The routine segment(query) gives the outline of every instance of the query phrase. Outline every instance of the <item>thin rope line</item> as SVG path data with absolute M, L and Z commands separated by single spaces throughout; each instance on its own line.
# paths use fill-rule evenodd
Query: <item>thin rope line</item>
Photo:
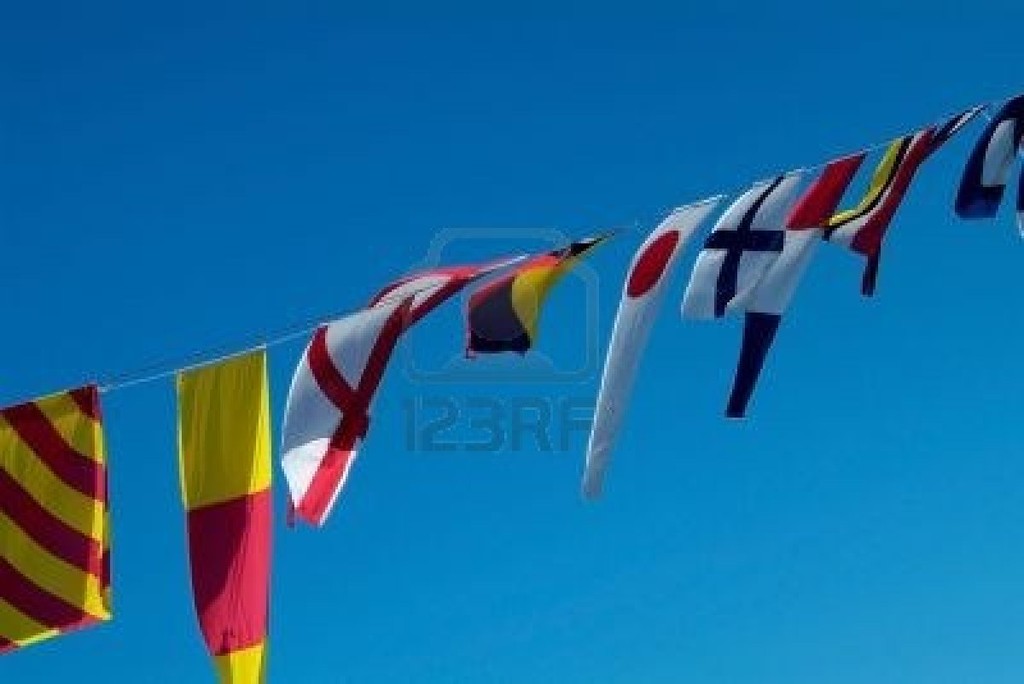
M 139 385 L 170 377 L 178 373 L 196 369 L 255 351 L 275 347 L 297 338 L 307 335 L 328 321 L 331 321 L 361 312 L 369 307 L 356 307 L 306 320 L 305 322 L 290 325 L 246 345 L 241 347 L 234 343 L 205 348 L 176 359 L 154 362 L 123 373 L 111 376 L 99 383 L 99 392 L 106 393 Z M 437 287 L 435 283 L 404 292 L 400 295 L 393 293 L 385 295 L 374 306 L 391 303 L 397 299 L 412 296 Z

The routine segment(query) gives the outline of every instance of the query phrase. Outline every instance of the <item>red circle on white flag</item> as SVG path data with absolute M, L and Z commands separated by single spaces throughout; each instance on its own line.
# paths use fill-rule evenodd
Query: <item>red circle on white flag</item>
M 662 276 L 669 261 L 672 256 L 679 241 L 679 231 L 671 231 L 663 234 L 649 244 L 640 255 L 630 275 L 627 286 L 627 295 L 632 298 L 640 297 L 646 294 L 655 286 Z

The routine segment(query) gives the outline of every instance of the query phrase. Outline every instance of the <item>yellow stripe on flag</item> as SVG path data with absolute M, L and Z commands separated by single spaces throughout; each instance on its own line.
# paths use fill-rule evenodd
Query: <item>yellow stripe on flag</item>
M 269 444 L 269 401 L 265 352 L 261 350 L 177 375 L 179 410 L 179 454 L 182 494 L 186 508 L 190 510 L 264 490 L 270 486 L 271 476 Z M 230 457 L 237 454 L 246 454 L 246 460 L 234 462 Z
M 0 650 L 24 646 L 99 621 L 110 619 L 108 579 L 100 550 L 108 547 L 105 452 L 96 387 L 86 386 L 5 409 L 0 417 L 0 485 L 5 493 L 0 499 L 0 562 L 7 585 L 0 589 Z
M 269 489 L 271 481 L 269 395 L 265 352 L 261 350 L 177 375 L 179 411 L 179 459 L 182 495 L 190 519 L 190 559 L 197 614 L 222 684 L 258 684 L 263 681 L 266 634 L 266 577 L 254 568 L 269 567 L 269 527 L 251 528 L 252 520 L 246 520 L 244 529 L 237 529 L 237 521 L 228 525 L 216 514 L 227 509 L 212 504 L 240 501 Z M 266 557 L 211 558 L 201 550 L 210 543 L 248 549 L 254 553 L 266 553 Z M 223 653 L 224 644 L 232 644 L 237 650 Z M 267 535 L 263 540 L 249 535 Z M 256 646 L 247 645 L 260 638 Z M 200 521 L 193 529 L 191 522 Z
M 867 191 L 860 201 L 855 207 L 839 212 L 828 221 L 828 226 L 837 226 L 856 218 L 865 212 L 876 203 L 879 197 L 891 181 L 896 171 L 896 166 L 900 156 L 900 152 L 903 146 L 904 139 L 901 138 L 891 142 L 872 177 Z
M 82 412 L 75 400 L 66 391 L 33 402 L 55 428 L 67 443 L 79 453 L 102 465 L 105 461 L 102 428 L 101 424 Z
M 19 437 L 13 429 L 7 429 L 7 423 L 0 418 L 0 468 L 18 483 L 37 503 L 76 531 L 102 542 L 105 526 L 105 509 L 104 504 L 70 487 L 57 477 Z
M 532 342 L 536 341 L 541 306 L 552 288 L 580 261 L 577 257 L 562 258 L 558 263 L 541 265 L 524 271 L 516 277 L 512 284 L 510 296 L 512 305 Z
M 221 684 L 262 684 L 265 680 L 266 642 L 265 641 L 251 647 L 223 655 L 215 657 L 215 666 Z
M 6 639 L 21 647 L 34 643 L 59 634 L 59 630 L 48 628 L 29 618 L 0 598 L 0 638 Z
M 31 580 L 33 584 L 70 605 L 79 608 L 94 618 L 102 620 L 109 619 L 110 615 L 103 589 L 98 578 L 77 568 L 54 556 L 41 547 L 4 514 L 0 511 L 0 546 L 3 550 L 5 559 L 20 573 Z

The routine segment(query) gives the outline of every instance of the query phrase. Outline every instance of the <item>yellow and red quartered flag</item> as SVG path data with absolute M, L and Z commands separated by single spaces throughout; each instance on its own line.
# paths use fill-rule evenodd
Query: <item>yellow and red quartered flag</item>
M 97 387 L 87 386 L 0 410 L 0 649 L 1 653 L 110 618 L 109 583 L 109 537 L 106 457 Z
M 264 681 L 271 550 L 271 448 L 268 383 L 265 352 L 261 350 L 177 375 L 179 460 L 183 499 L 187 512 L 187 531 L 194 601 L 203 636 L 222 684 L 256 684 Z

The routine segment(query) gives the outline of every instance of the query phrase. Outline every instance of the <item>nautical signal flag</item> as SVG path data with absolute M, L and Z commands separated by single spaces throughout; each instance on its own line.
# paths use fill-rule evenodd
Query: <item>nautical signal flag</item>
M 0 653 L 110 618 L 109 563 L 109 537 L 106 456 L 97 387 L 87 386 L 0 410 Z
M 586 255 L 609 238 L 610 233 L 574 242 L 563 248 L 528 259 L 508 274 L 482 287 L 471 295 L 467 313 L 467 356 L 483 353 L 517 352 L 524 355 L 535 343 L 541 306 L 553 287 Z
M 474 281 L 518 261 L 511 259 L 479 265 L 434 268 L 402 278 L 384 288 L 372 298 L 368 308 L 320 327 L 316 330 L 295 371 L 286 403 L 282 442 L 282 466 L 288 483 L 293 513 L 312 525 L 322 526 L 346 483 L 360 447 L 369 430 L 371 406 L 395 347 L 402 334 L 418 321 Z
M 785 214 L 801 181 L 800 172 L 791 172 L 771 179 L 756 183 L 731 204 L 719 218 L 698 256 L 685 292 L 682 307 L 683 314 L 688 318 L 701 319 L 719 318 L 736 311 L 741 311 L 752 296 L 765 273 L 781 254 L 785 245 L 784 222 Z
M 587 449 L 582 491 L 586 498 L 597 498 L 602 490 L 605 473 L 614 443 L 621 426 L 642 355 L 676 263 L 690 238 L 708 216 L 715 210 L 722 198 L 717 197 L 676 209 L 668 215 L 646 239 L 637 251 L 627 272 L 607 354 Z
M 742 417 L 784 310 L 821 234 L 787 231 L 785 216 L 802 181 L 802 172 L 795 171 L 756 184 L 740 196 L 720 217 L 698 257 L 684 296 L 683 314 L 691 318 L 718 318 L 741 311 L 745 313 L 743 344 L 726 412 L 728 417 Z
M 965 219 L 992 218 L 996 215 L 1017 156 L 1024 152 L 1024 93 L 1008 100 L 993 116 L 975 145 L 965 166 L 955 203 L 955 210 L 958 216 Z M 1019 230 L 1024 234 L 1024 173 L 1020 173 L 1016 208 Z
M 269 397 L 265 351 L 260 350 L 177 375 L 179 459 L 182 494 L 187 514 L 187 531 L 194 603 L 204 639 L 222 684 L 256 684 L 265 680 L 272 519 Z
M 371 405 L 397 342 L 406 325 L 412 302 L 410 295 L 400 299 L 390 298 L 376 305 L 318 328 L 306 349 L 293 377 L 286 404 L 282 442 L 282 464 L 288 484 L 294 513 L 310 524 L 322 526 L 347 480 L 360 446 L 369 429 Z
M 866 192 L 855 206 L 835 213 L 825 221 L 823 226 L 825 239 L 848 247 L 866 258 L 866 265 L 862 280 L 862 295 L 872 296 L 875 291 L 883 243 L 886 232 L 902 203 L 916 175 L 924 163 L 942 146 L 981 112 L 983 108 L 974 107 L 947 119 L 941 123 L 891 141 L 872 175 Z M 832 163 L 825 169 L 848 183 L 854 178 L 846 165 Z M 862 153 L 846 159 L 848 164 L 859 166 L 866 154 Z M 835 179 L 825 176 L 819 181 L 824 185 L 838 185 Z

